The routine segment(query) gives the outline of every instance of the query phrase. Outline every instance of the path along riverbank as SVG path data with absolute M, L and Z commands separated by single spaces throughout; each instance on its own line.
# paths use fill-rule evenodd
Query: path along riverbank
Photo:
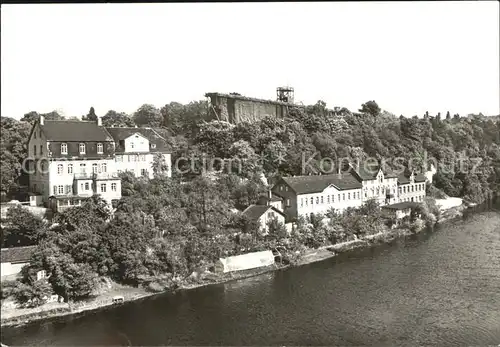
M 108 308 L 114 305 L 111 300 L 116 296 L 122 296 L 125 302 L 134 301 L 155 295 L 162 294 L 162 292 L 151 292 L 141 287 L 137 288 L 111 283 L 109 288 L 103 293 L 88 300 L 76 303 L 62 303 L 56 302 L 48 303 L 36 308 L 18 308 L 11 302 L 2 302 L 1 317 L 1 326 L 23 325 L 38 320 L 69 315 L 77 315 L 85 312 Z M 408 229 L 393 229 L 387 232 L 370 235 L 359 239 L 321 247 L 317 249 L 309 249 L 304 252 L 299 261 L 291 265 L 281 265 L 277 264 L 263 268 L 241 271 L 235 273 L 217 274 L 209 272 L 200 275 L 198 279 L 182 283 L 177 290 L 191 289 L 250 277 L 293 266 L 300 266 L 324 260 L 333 257 L 337 254 L 370 247 L 389 242 L 399 237 L 403 237 L 413 233 Z M 444 208 L 439 223 L 462 215 L 462 211 L 467 207 L 463 205 L 455 205 L 450 208 Z

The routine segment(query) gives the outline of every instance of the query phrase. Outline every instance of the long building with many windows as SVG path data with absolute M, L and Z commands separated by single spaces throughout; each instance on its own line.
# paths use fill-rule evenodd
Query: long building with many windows
M 312 214 L 324 214 L 331 209 L 341 213 L 350 207 L 355 208 L 361 207 L 366 202 L 373 199 L 383 206 L 388 206 L 403 202 L 423 202 L 426 192 L 426 180 L 425 175 L 412 172 L 408 177 L 403 174 L 399 176 L 380 170 L 371 173 L 366 170 L 355 169 L 351 166 L 349 171 L 331 175 L 317 175 L 286 177 L 281 177 L 271 189 L 273 196 L 281 198 L 281 209 L 285 214 L 287 223 L 296 221 L 299 216 L 308 216 Z
M 153 173 L 152 166 L 155 156 L 160 155 L 168 169 L 166 175 L 171 176 L 170 163 L 170 153 L 165 140 L 151 128 L 103 128 L 100 117 L 96 122 L 63 120 L 59 121 L 49 121 L 41 117 L 33 126 L 28 143 L 28 171 L 30 192 L 39 197 L 39 204 L 50 205 L 59 209 L 81 204 L 82 199 L 98 194 L 109 203 L 121 198 L 121 181 L 118 175 L 121 171 L 128 171 L 137 176 L 152 177 Z

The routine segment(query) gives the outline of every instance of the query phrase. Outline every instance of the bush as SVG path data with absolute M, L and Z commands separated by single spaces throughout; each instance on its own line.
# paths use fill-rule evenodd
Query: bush
M 12 293 L 14 297 L 17 304 L 24 307 L 36 307 L 44 304 L 52 293 L 52 288 L 50 284 L 44 279 L 33 282 L 32 284 L 26 284 L 21 282 L 17 282 L 15 287 Z

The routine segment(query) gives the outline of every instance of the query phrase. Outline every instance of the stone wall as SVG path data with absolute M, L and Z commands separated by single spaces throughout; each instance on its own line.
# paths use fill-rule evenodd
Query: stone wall
M 288 107 L 302 107 L 297 105 L 276 101 L 251 98 L 241 96 L 216 93 L 207 93 L 206 96 L 210 98 L 212 118 L 217 119 L 235 124 L 242 122 L 255 122 L 267 116 L 282 118 L 288 115 Z

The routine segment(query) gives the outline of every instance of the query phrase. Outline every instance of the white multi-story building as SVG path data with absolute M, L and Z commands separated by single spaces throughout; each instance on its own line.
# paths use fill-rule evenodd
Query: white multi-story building
M 372 170 L 355 169 L 351 166 L 347 171 L 332 175 L 317 175 L 286 177 L 281 177 L 271 189 L 273 196 L 272 202 L 274 207 L 277 203 L 277 199 L 281 200 L 281 210 L 286 214 L 286 222 L 295 222 L 299 215 L 305 217 L 311 214 L 325 214 L 332 208 L 341 213 L 350 207 L 358 208 L 368 201 L 373 199 L 378 202 L 380 206 L 390 206 L 402 202 L 422 202 L 425 197 L 426 175 L 411 173 L 408 178 L 404 173 L 399 176 L 389 173 L 385 173 L 380 169 Z
M 355 170 L 351 165 L 351 170 L 355 176 L 362 184 L 362 199 L 363 203 L 371 199 L 375 199 L 381 206 L 398 202 L 397 190 L 398 184 L 398 179 L 397 175 L 384 172 L 380 167 L 375 170 L 371 170 L 358 166 Z
M 108 127 L 107 130 L 114 140 L 116 144 L 115 151 L 115 166 L 118 173 L 127 171 L 132 173 L 136 176 L 143 176 L 153 178 L 154 173 L 152 168 L 152 164 L 156 157 L 160 156 L 166 166 L 166 175 L 171 178 L 171 154 L 167 147 L 165 139 L 158 134 L 154 129 L 142 127 Z
M 55 121 L 49 121 L 41 117 L 33 126 L 28 143 L 28 169 L 30 191 L 37 196 L 41 196 L 40 203 L 59 209 L 81 204 L 82 200 L 93 195 L 99 195 L 108 203 L 121 198 L 121 181 L 118 176 L 117 161 L 117 153 L 123 153 L 123 143 L 117 131 L 113 131 L 113 136 L 106 128 L 102 126 L 100 117 L 96 122 L 63 120 Z M 153 157 L 158 153 L 164 156 L 167 167 L 170 167 L 170 154 L 165 147 L 164 139 L 151 129 L 136 128 L 134 133 L 124 138 L 129 148 L 136 135 L 141 137 L 139 144 L 141 153 L 146 158 L 138 168 L 137 174 L 141 174 L 141 169 L 148 167 L 146 173 L 149 178 L 152 170 Z M 143 147 L 145 142 L 148 150 Z M 167 175 L 171 176 L 168 170 Z
M 423 174 L 416 174 L 413 171 L 408 177 L 405 175 L 400 175 L 398 178 L 398 192 L 399 202 L 421 202 L 425 199 L 426 193 L 426 176 Z
M 332 208 L 339 212 L 342 212 L 350 207 L 356 208 L 362 205 L 361 191 L 362 185 L 350 172 L 331 175 L 307 176 L 283 177 L 279 179 L 272 189 L 273 194 L 282 197 L 282 209 L 286 216 L 286 222 L 295 222 L 298 216 L 308 216 L 312 213 L 317 214 L 325 214 Z

